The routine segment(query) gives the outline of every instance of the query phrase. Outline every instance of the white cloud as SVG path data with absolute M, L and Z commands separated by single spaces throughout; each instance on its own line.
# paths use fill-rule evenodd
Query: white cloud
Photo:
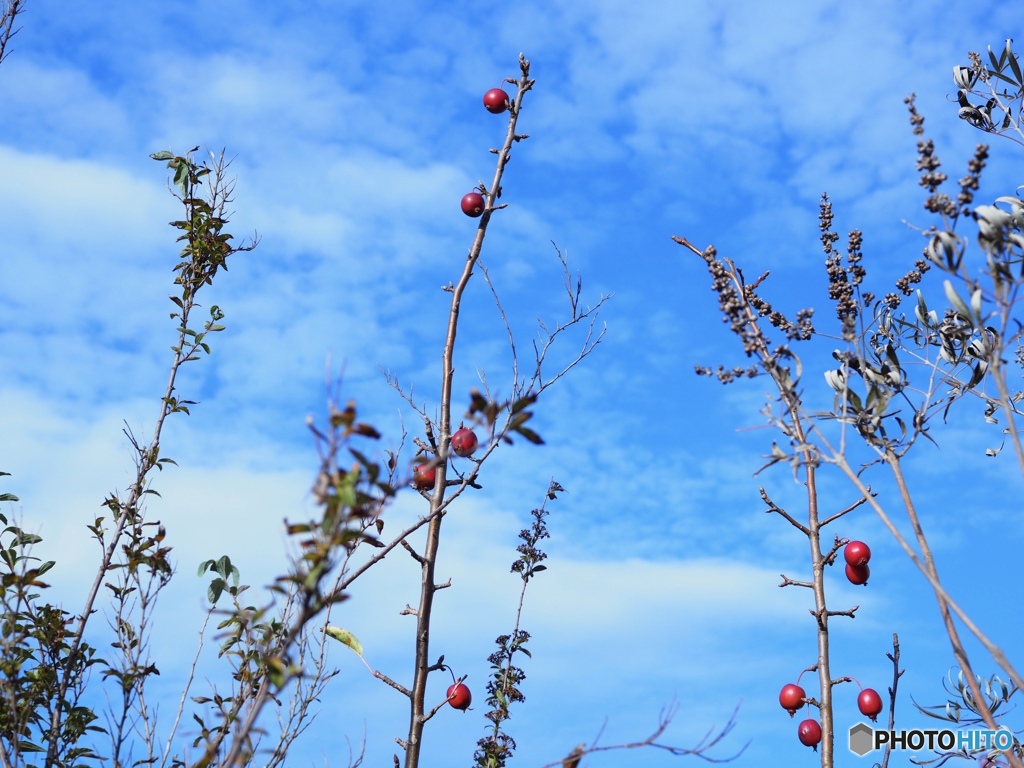
M 3 202 L 3 222 L 7 231 L 15 234 L 14 245 L 18 244 L 20 237 L 34 235 L 28 244 L 57 249 L 57 254 L 39 254 L 48 258 L 61 255 L 62 250 L 74 248 L 78 257 L 102 247 L 115 246 L 114 254 L 123 257 L 129 248 L 137 249 L 140 244 L 153 243 L 160 231 L 156 226 L 171 208 L 166 195 L 159 185 L 140 179 L 124 170 L 101 162 L 43 153 L 28 153 L 0 145 L 0 161 L 6 171 L 0 181 L 0 198 Z
M 798 579 L 807 566 L 803 536 L 760 508 L 758 482 L 779 502 L 800 511 L 805 491 L 785 469 L 750 478 L 772 437 L 765 431 L 734 432 L 761 423 L 765 383 L 744 381 L 726 389 L 693 376 L 692 363 L 744 362 L 719 316 L 703 267 L 667 239 L 672 233 L 715 244 L 754 275 L 773 269 L 766 293 L 781 308 L 816 304 L 823 328 L 832 312 L 809 265 L 820 258 L 816 214 L 821 190 L 834 196 L 838 230 L 865 229 L 870 275 L 884 283 L 920 245 L 898 223 L 903 216 L 922 224 L 903 95 L 916 89 L 953 177 L 978 137 L 953 119 L 948 102 L 950 67 L 1015 24 L 1010 6 L 940 9 L 915 1 L 826 8 L 810 1 L 769 9 L 758 3 L 525 4 L 513 17 L 486 9 L 439 12 L 415 5 L 243 9 L 241 3 L 206 4 L 198 15 L 173 3 L 156 10 L 121 2 L 30 15 L 0 78 L 8 125 L 0 152 L 0 222 L 5 232 L 0 270 L 0 469 L 15 473 L 3 481 L 58 554 L 60 590 L 80 591 L 91 553 L 79 536 L 105 494 L 132 481 L 121 418 L 141 433 L 152 424 L 165 373 L 173 234 L 164 225 L 178 210 L 148 152 L 200 143 L 238 153 L 235 234 L 264 236 L 200 300 L 225 307 L 228 330 L 214 339 L 213 357 L 184 372 L 180 394 L 203 401 L 190 418 L 171 420 L 164 447 L 183 467 L 164 472 L 151 510 L 169 525 L 181 573 L 164 598 L 166 633 L 155 646 L 172 667 L 188 658 L 204 589 L 192 574 L 198 560 L 230 550 L 250 584 L 263 585 L 283 562 L 280 520 L 305 510 L 314 457 L 301 419 L 322 412 L 324 357 L 345 373 L 342 392 L 396 441 L 401 401 L 381 383 L 375 362 L 395 372 L 433 412 L 449 281 L 457 274 L 476 227 L 457 210 L 457 198 L 490 172 L 505 122 L 480 110 L 479 93 L 515 71 L 519 49 L 532 59 L 537 80 L 519 126 L 533 137 L 517 146 L 484 252 L 525 358 L 538 314 L 550 323 L 563 305 L 548 239 L 567 247 L 584 274 L 586 299 L 614 290 L 606 342 L 538 405 L 536 422 L 548 445 L 498 451 L 484 470 L 483 491 L 465 499 L 447 521 L 440 567 L 455 585 L 439 594 L 436 646 L 482 687 L 495 634 L 509 630 L 517 578 L 507 573 L 518 531 L 552 475 L 568 489 L 552 507 L 549 570 L 530 588 L 525 615 L 537 655 L 527 666 L 529 705 L 514 717 L 525 761 L 552 760 L 610 720 L 606 740 L 641 736 L 675 691 L 684 707 L 673 736 L 685 743 L 745 699 L 737 743 L 758 736 L 750 758 L 770 762 L 792 745 L 790 723 L 773 702 L 779 686 L 814 659 L 806 595 L 776 587 L 780 570 Z M 1010 562 L 1020 540 L 998 471 L 972 463 L 977 431 L 956 423 L 939 454 L 925 450 L 913 468 L 942 562 L 949 564 L 957 594 L 980 594 L 987 585 L 953 569 L 962 537 L 998 530 L 980 545 L 987 574 Z M 852 515 L 835 532 L 869 538 L 879 563 L 871 588 L 856 591 L 831 578 L 837 605 L 863 603 L 857 622 L 836 630 L 836 653 L 874 676 L 889 633 L 908 625 L 904 600 L 926 603 L 927 592 L 872 514 Z M 416 597 L 414 562 L 397 552 L 359 583 L 338 621 L 358 628 L 374 664 L 405 675 L 411 627 L 396 611 Z M 404 729 L 402 700 L 368 676 L 347 651 L 333 656 L 344 672 L 312 750 L 344 749 L 341 733 L 358 738 L 365 718 L 377 760 Z M 477 280 L 466 297 L 456 365 L 457 403 L 484 368 L 491 384 L 505 394 L 508 354 L 489 292 Z M 480 694 L 475 714 L 435 720 L 435 743 L 469 751 L 482 732 Z M 921 648 L 920 667 L 944 669 L 948 654 L 925 619 L 915 616 L 905 646 Z M 1013 187 L 1014 154 L 994 143 L 991 182 L 998 195 Z M 417 515 L 418 499 L 407 491 L 389 515 L 388 529 Z M 947 461 L 973 475 L 969 486 L 932 484 Z M 848 504 L 849 487 L 831 478 L 821 484 L 828 505 Z M 807 373 L 809 399 L 823 386 Z M 411 436 L 421 426 L 404 413 Z

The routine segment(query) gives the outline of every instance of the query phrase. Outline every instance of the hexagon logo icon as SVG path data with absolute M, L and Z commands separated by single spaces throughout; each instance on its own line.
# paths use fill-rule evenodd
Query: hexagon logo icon
M 860 723 L 850 728 L 849 735 L 849 750 L 862 757 L 873 750 L 873 732 L 871 727 L 864 723 Z

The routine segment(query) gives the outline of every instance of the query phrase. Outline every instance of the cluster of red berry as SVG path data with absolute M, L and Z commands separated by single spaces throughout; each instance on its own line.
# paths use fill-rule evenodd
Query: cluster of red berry
M 866 688 L 861 690 L 857 700 L 859 710 L 864 715 L 868 717 L 874 722 L 883 709 L 883 704 L 880 696 L 874 689 Z M 797 684 L 790 683 L 784 686 L 779 695 L 780 705 L 789 712 L 791 718 L 803 704 L 806 697 L 804 689 Z M 817 721 L 809 718 L 802 721 L 798 727 L 798 735 L 800 742 L 807 746 L 816 746 L 821 740 L 821 727 Z
M 471 455 L 476 449 L 478 445 L 478 438 L 472 430 L 461 426 L 451 438 L 451 449 L 457 456 L 465 458 Z M 433 489 L 436 481 L 436 464 L 424 460 L 414 466 L 413 477 L 413 485 L 416 489 L 425 491 Z
M 868 564 L 871 554 L 869 547 L 862 541 L 851 541 L 844 547 L 844 557 L 847 563 L 845 571 L 848 579 L 853 585 L 866 585 L 870 574 Z
M 868 563 L 871 553 L 868 545 L 860 541 L 851 541 L 844 547 L 844 558 L 847 564 L 845 569 L 848 580 L 855 585 L 866 585 L 869 575 Z M 784 685 L 779 695 L 779 703 L 792 717 L 805 702 L 807 693 L 800 687 L 798 678 L 797 684 L 791 683 Z M 873 688 L 862 688 L 857 700 L 859 711 L 874 722 L 883 708 L 882 698 Z M 802 744 L 816 748 L 821 741 L 822 735 L 821 726 L 816 720 L 809 718 L 802 721 L 798 727 L 798 738 Z
M 483 102 L 486 109 L 493 114 L 501 114 L 507 110 L 510 102 L 508 94 L 500 88 L 494 88 L 484 93 Z M 466 215 L 474 218 L 481 216 L 485 208 L 485 197 L 478 191 L 474 190 L 463 197 L 461 201 L 461 209 Z

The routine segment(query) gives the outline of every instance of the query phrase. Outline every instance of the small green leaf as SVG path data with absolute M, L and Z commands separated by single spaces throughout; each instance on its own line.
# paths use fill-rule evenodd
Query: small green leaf
M 225 582 L 221 578 L 216 578 L 210 584 L 208 590 L 208 598 L 212 604 L 216 604 L 226 586 Z
M 531 443 L 538 445 L 544 444 L 543 440 L 537 433 L 530 429 L 525 427 L 519 427 L 515 430 Z
M 173 153 L 165 150 L 150 154 L 151 158 L 157 161 L 165 161 L 170 160 L 174 157 Z
M 184 196 L 187 187 L 188 171 L 188 167 L 187 163 L 182 163 L 177 166 L 173 180 L 174 184 L 179 187 L 179 188 Z
M 861 412 L 863 409 L 863 405 L 859 396 L 853 391 L 848 389 L 843 393 L 846 395 L 849 407 L 855 414 Z
M 537 394 L 531 394 L 520 399 L 514 403 L 510 413 L 515 414 L 518 413 L 528 406 L 536 402 L 537 398 Z
M 330 637 L 344 644 L 354 651 L 359 656 L 363 656 L 363 647 L 359 640 L 350 632 L 342 628 L 328 625 L 324 631 Z

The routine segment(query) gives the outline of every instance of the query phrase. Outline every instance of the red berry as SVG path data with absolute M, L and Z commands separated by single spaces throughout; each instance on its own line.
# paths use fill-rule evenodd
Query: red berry
M 867 565 L 871 556 L 870 548 L 864 542 L 858 541 L 851 541 L 845 546 L 844 555 L 846 562 L 850 565 L 855 567 Z
M 483 196 L 477 192 L 470 192 L 463 197 L 461 201 L 461 206 L 462 210 L 467 216 L 474 217 L 479 217 L 484 212 L 485 201 Z
M 505 91 L 499 88 L 493 88 L 485 93 L 483 100 L 483 104 L 488 111 L 494 114 L 499 114 L 508 109 L 509 103 L 509 96 Z
M 806 694 L 803 688 L 795 684 L 787 684 L 782 689 L 779 695 L 779 702 L 782 707 L 788 711 L 792 717 L 803 704 L 803 700 Z
M 459 683 L 448 686 L 447 693 L 447 699 L 449 704 L 454 708 L 465 711 L 469 708 L 472 700 L 472 695 L 470 690 L 464 683 Z
M 818 722 L 812 719 L 806 719 L 799 724 L 798 729 L 798 735 L 800 742 L 806 746 L 815 747 L 816 752 L 816 745 L 820 743 L 822 735 L 821 727 Z
M 877 715 L 883 710 L 883 704 L 880 695 L 874 690 L 869 688 L 862 690 L 858 697 L 858 707 L 861 713 L 869 717 L 875 723 Z
M 461 457 L 468 457 L 475 451 L 478 445 L 478 438 L 472 430 L 463 427 L 456 431 L 451 440 L 451 446 L 454 453 Z
M 854 566 L 848 564 L 845 569 L 848 580 L 855 585 L 866 585 L 870 574 L 869 565 Z
M 436 477 L 436 466 L 425 463 L 420 463 L 415 466 L 413 474 L 413 483 L 414 487 L 420 490 L 430 490 L 434 488 Z

